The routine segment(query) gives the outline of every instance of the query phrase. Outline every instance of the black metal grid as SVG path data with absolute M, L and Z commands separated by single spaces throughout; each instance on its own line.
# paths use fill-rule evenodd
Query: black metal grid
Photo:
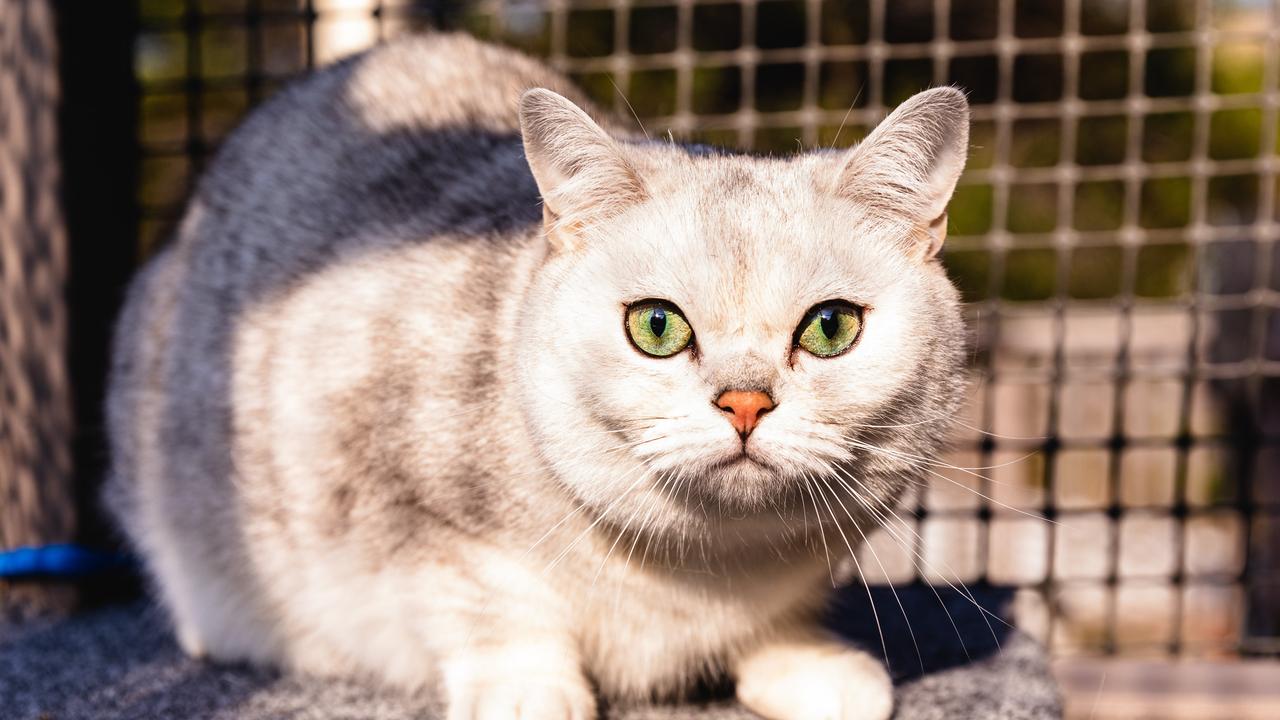
M 961 468 L 930 467 L 939 477 L 904 508 L 894 531 L 880 534 L 863 568 L 877 568 L 879 581 L 945 580 L 1017 586 L 1020 622 L 1058 653 L 1197 655 L 1280 652 L 1280 265 L 1279 236 L 1280 2 L 1265 0 L 495 0 L 475 3 L 356 0 L 140 0 L 134 71 L 139 88 L 139 249 L 145 256 L 175 219 L 191 179 L 215 145 L 246 110 L 298 72 L 398 33 L 428 27 L 459 28 L 545 56 L 613 109 L 625 95 L 649 130 L 775 152 L 856 142 L 892 106 L 922 87 L 953 82 L 968 89 L 973 106 L 973 154 L 953 206 L 946 262 L 965 293 L 974 336 L 972 403 L 950 459 Z

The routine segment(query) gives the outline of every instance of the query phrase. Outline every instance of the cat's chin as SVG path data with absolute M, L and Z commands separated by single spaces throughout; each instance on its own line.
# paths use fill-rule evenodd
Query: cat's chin
M 723 452 L 711 459 L 704 474 L 720 494 L 737 497 L 744 500 L 757 497 L 762 494 L 767 495 L 776 490 L 779 482 L 785 474 L 783 470 L 757 449 L 748 446 Z

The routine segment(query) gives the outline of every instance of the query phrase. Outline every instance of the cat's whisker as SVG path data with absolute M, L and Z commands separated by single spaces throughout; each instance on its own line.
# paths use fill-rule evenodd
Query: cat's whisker
M 996 645 L 1000 646 L 999 639 L 985 616 L 990 615 L 1008 626 L 1009 624 L 980 605 L 956 572 L 944 562 L 946 569 L 952 573 L 965 590 L 958 589 L 944 574 L 937 572 L 920 551 L 916 549 L 916 545 L 897 533 L 891 522 L 895 520 L 901 522 L 903 528 L 923 545 L 923 538 L 906 524 L 889 506 L 884 500 L 868 490 L 864 484 L 845 469 L 838 466 L 833 467 L 838 473 L 858 484 L 864 493 L 858 493 L 837 475 L 835 479 L 880 522 L 880 526 L 903 548 L 909 551 L 914 559 L 925 566 L 916 565 L 917 569 L 927 570 L 941 579 L 953 590 L 964 597 L 980 611 Z M 924 582 L 934 593 L 964 647 L 964 639 L 945 604 L 936 589 L 928 581 Z M 877 510 L 867 498 L 875 501 L 883 510 Z M 966 656 L 968 651 L 965 646 Z
M 860 429 L 901 429 L 915 427 L 941 421 L 946 421 L 950 420 L 949 416 L 934 416 L 906 423 L 892 424 L 878 424 L 816 420 L 815 423 L 835 427 L 843 430 L 851 428 Z
M 614 80 L 612 75 L 607 76 L 618 95 L 626 105 L 647 140 L 651 140 L 650 134 L 644 126 L 641 120 L 629 100 Z
M 567 514 L 559 521 L 552 526 L 521 554 L 520 559 L 522 560 L 527 556 L 561 526 L 576 514 L 582 511 L 586 504 L 580 501 L 572 511 Z
M 644 520 L 633 536 L 624 565 L 623 576 L 629 571 L 631 561 L 640 538 L 645 532 L 655 515 L 651 512 L 646 511 Z M 668 483 L 675 484 L 678 473 L 673 472 L 668 475 L 668 480 L 663 482 L 662 492 L 668 487 Z M 641 561 L 641 566 L 643 566 L 643 557 Z
M 653 512 L 651 507 L 646 507 L 644 520 L 634 534 L 623 568 L 621 576 L 626 578 L 630 570 L 631 561 L 640 538 L 645 532 L 658 513 Z M 674 483 L 678 483 L 678 479 L 681 473 L 678 469 L 667 474 L 667 479 L 663 481 L 662 485 L 659 490 L 660 494 L 665 492 Z M 622 583 L 615 583 L 615 589 L 613 605 L 615 615 L 621 598 Z M 640 567 L 644 566 L 645 557 L 641 556 Z M 656 499 L 652 501 L 651 506 L 656 506 L 658 502 Z
M 976 471 L 1000 469 L 1021 463 L 1039 454 L 1040 450 L 1033 450 L 1011 460 L 993 465 L 968 467 L 946 462 L 936 458 L 884 448 L 875 448 L 884 452 L 895 453 L 903 457 L 936 467 L 946 468 L 973 475 Z M 1006 484 L 989 477 L 974 475 L 997 485 Z M 862 447 L 867 448 L 876 447 L 865 443 Z
M 921 563 L 928 564 L 914 548 L 894 531 L 887 518 L 883 517 L 868 501 L 862 498 L 843 480 L 837 476 L 835 478 L 844 488 L 849 495 L 860 503 L 879 523 L 881 528 L 885 530 L 901 547 L 908 550 Z M 963 635 L 937 589 L 930 582 L 924 582 L 934 595 L 947 617 L 968 659 L 972 660 Z M 913 565 L 918 571 L 922 569 L 913 558 Z
M 983 429 L 963 422 L 959 420 L 953 420 L 953 423 L 960 426 L 989 437 L 1006 440 L 1025 441 L 1045 441 L 1050 438 L 1043 436 L 1018 436 L 1001 434 L 989 431 Z
M 816 521 L 823 546 L 824 555 L 826 559 L 831 587 L 835 589 L 836 585 L 828 544 L 825 535 L 824 524 L 817 503 L 816 496 L 811 486 L 812 479 L 808 478 L 806 482 L 800 483 L 801 487 L 807 491 L 812 502 L 815 511 Z
M 574 433 L 577 436 L 590 436 L 642 432 L 651 429 L 655 426 L 649 423 L 638 423 L 636 424 L 602 429 L 578 431 Z
M 1040 450 L 1034 450 L 1011 460 L 1001 463 L 985 466 L 974 466 L 972 467 L 960 466 L 948 463 L 939 462 L 938 466 L 944 467 L 961 471 L 973 471 L 992 470 L 999 469 L 1015 465 L 1026 461 L 1039 454 Z M 991 481 L 997 484 L 1003 484 L 993 480 Z
M 818 480 L 830 491 L 832 496 L 848 518 L 850 523 L 862 538 L 863 544 L 872 554 L 875 561 L 884 576 L 888 577 L 887 569 L 881 561 L 873 546 L 869 543 L 861 525 L 845 505 L 836 491 L 819 475 Z M 892 584 L 888 584 L 908 628 L 908 632 L 913 644 L 920 666 L 921 674 L 924 674 L 924 666 L 923 657 L 906 609 Z M 864 574 L 862 582 L 866 583 L 866 578 Z
M 864 88 L 860 86 L 848 108 L 832 140 L 829 150 L 834 150 L 839 139 L 839 137 L 859 99 Z
M 630 417 L 626 420 L 620 421 L 615 421 L 611 420 L 611 422 L 619 422 L 628 423 L 645 422 L 659 420 L 673 420 L 682 419 L 675 416 L 655 415 L 649 416 L 634 416 Z
M 971 488 L 957 483 L 961 487 L 967 489 L 985 499 L 1009 510 L 1023 514 L 1033 518 L 1056 524 L 1056 522 L 1042 516 L 1032 513 L 1026 512 L 999 502 Z M 982 607 L 971 594 L 972 593 L 964 593 L 971 603 L 981 611 L 985 615 L 995 618 L 997 621 L 1010 627 L 1007 622 L 998 616 L 993 614 L 985 608 Z M 848 473 L 848 471 L 838 465 L 831 466 L 843 474 L 856 482 L 866 490 L 868 490 L 867 494 L 873 497 L 877 497 L 872 493 L 870 493 L 868 489 L 858 480 Z M 956 482 L 955 481 L 931 470 L 925 469 L 925 471 L 952 482 Z M 945 576 L 940 573 L 935 573 L 943 578 L 945 582 L 953 588 L 951 589 L 957 589 L 950 582 L 946 580 Z M 948 565 L 947 569 L 954 574 L 959 581 L 959 575 L 952 569 Z M 923 542 L 923 540 L 918 534 L 911 531 L 919 539 Z M 893 511 L 889 509 L 886 504 L 886 508 L 891 516 Z M 927 563 L 921 555 L 920 557 L 921 561 Z M 993 633 L 994 638 L 994 630 Z
M 650 534 L 646 540 L 645 547 L 640 560 L 640 566 L 643 567 L 646 560 L 654 538 L 654 534 Z M 676 476 L 678 480 L 682 482 L 685 481 L 683 470 L 677 469 Z M 679 540 L 680 544 L 683 545 L 684 539 L 683 534 Z M 686 487 L 692 483 L 684 482 Z M 675 490 L 678 491 L 678 486 Z
M 993 620 L 1011 630 L 1017 630 L 1014 626 L 1004 618 L 983 606 L 977 599 L 964 581 L 960 578 L 960 574 L 945 561 L 941 561 L 943 567 L 955 580 L 955 584 L 943 573 L 929 563 L 922 554 L 913 550 L 913 553 L 925 567 L 921 568 L 917 565 L 917 569 L 927 570 L 942 580 L 946 585 L 966 599 L 980 614 L 997 648 L 1002 647 L 999 638 L 989 620 Z M 894 519 L 901 524 L 902 529 L 909 533 L 923 545 L 924 540 L 918 533 L 911 529 L 904 520 L 895 516 L 885 518 L 885 526 L 888 530 Z M 912 544 L 898 536 L 899 542 L 908 545 Z
M 822 487 L 815 484 L 814 488 L 828 510 L 831 517 L 833 526 L 837 529 L 854 563 L 866 591 L 879 636 L 886 665 L 890 664 L 886 640 L 876 605 L 869 586 L 866 581 L 866 575 L 862 570 L 860 563 L 855 552 L 835 514 L 830 502 L 822 491 Z M 816 482 L 812 475 L 808 475 L 811 483 Z
M 1056 525 L 1061 524 L 1057 521 L 1046 517 L 1035 512 L 1021 509 L 999 501 L 979 491 L 962 484 L 935 471 L 926 468 L 922 468 L 925 472 L 952 483 L 961 488 L 1003 509 L 1026 517 L 1032 519 Z
M 989 620 L 993 619 L 1011 630 L 1015 629 L 1008 621 L 981 605 L 958 573 L 944 559 L 941 566 L 955 578 L 955 583 L 926 560 L 924 555 L 915 549 L 909 539 L 895 533 L 892 527 L 893 520 L 900 523 L 902 529 L 913 536 L 920 544 L 924 544 L 923 538 L 902 519 L 890 511 L 883 515 L 882 526 L 902 547 L 910 549 L 913 555 L 924 568 L 917 564 L 916 569 L 927 571 L 942 580 L 946 585 L 966 599 L 979 613 L 987 627 L 996 646 L 1000 647 L 1000 640 Z M 925 584 L 932 586 L 927 580 Z
M 613 453 L 624 452 L 627 448 L 604 442 L 598 442 L 585 448 L 579 443 L 570 446 L 566 441 L 565 450 L 574 452 L 578 457 L 566 463 L 555 464 L 556 468 L 563 472 L 572 471 L 581 468 L 595 466 L 595 462 L 589 457 L 590 453 L 598 452 L 603 453 Z M 521 479 L 535 476 L 546 477 L 551 473 L 547 468 L 539 465 L 520 472 L 504 474 L 506 479 Z M 549 465 L 555 459 L 544 454 L 544 458 Z
M 918 467 L 923 471 L 953 484 L 999 507 L 1023 516 L 1055 525 L 1060 525 L 1058 521 L 1043 516 L 1037 513 L 1017 508 L 997 500 L 982 492 L 926 467 Z
M 617 531 L 617 536 L 600 562 L 590 584 L 590 589 L 594 587 L 601 573 L 607 564 L 609 559 L 619 543 L 626 534 L 628 529 L 637 516 L 644 510 L 647 516 L 647 508 L 655 502 L 651 499 L 648 503 L 637 505 L 628 516 L 622 527 Z M 665 472 L 660 474 L 656 481 L 659 487 L 665 486 L 669 474 Z
M 802 512 L 802 536 L 805 541 L 806 547 L 811 547 L 811 543 L 812 537 L 810 533 L 807 506 L 803 501 L 804 499 L 802 494 L 799 504 Z
M 787 519 L 784 515 L 782 506 L 778 500 L 775 499 L 770 503 L 780 521 L 789 536 L 793 531 L 791 526 Z
M 591 523 L 560 552 L 544 569 L 544 573 L 549 571 L 608 516 L 608 514 L 642 482 L 648 477 L 648 467 L 642 464 L 637 466 L 632 472 L 640 471 L 638 477 L 621 493 L 610 502 Z M 630 473 L 623 478 L 629 477 Z
M 884 500 L 874 493 L 838 463 L 834 463 L 830 467 L 855 482 L 866 491 L 866 495 L 875 500 L 885 509 L 885 513 L 878 513 L 860 494 L 856 493 L 842 480 L 838 476 L 832 475 L 834 479 L 842 484 L 851 497 L 860 502 L 881 524 L 900 545 L 908 550 L 936 575 L 941 578 L 954 590 L 962 595 L 976 608 L 983 614 L 983 618 L 998 648 L 1000 643 L 987 617 L 990 616 L 1005 625 L 1011 627 L 1003 618 L 993 614 L 981 605 L 967 588 L 962 591 L 949 581 L 946 576 L 932 568 L 922 554 L 915 550 L 914 546 L 904 541 L 894 533 L 890 523 L 890 518 L 898 519 L 896 515 Z M 951 619 L 949 612 L 935 589 L 931 587 L 943 608 Z M 946 569 L 952 573 L 963 587 L 963 582 L 959 580 L 959 575 L 944 562 Z M 923 539 L 903 523 L 903 527 L 914 534 L 923 544 Z
M 669 435 L 663 435 L 656 438 L 644 439 L 621 443 L 612 443 L 606 439 L 597 438 L 595 443 L 589 447 L 585 448 L 580 443 L 564 441 L 553 443 L 557 446 L 564 446 L 566 453 L 571 452 L 578 457 L 568 463 L 558 465 L 563 471 L 578 466 L 592 466 L 596 462 L 589 457 L 592 452 L 609 453 L 620 453 L 639 445 L 656 440 L 666 439 Z M 534 468 L 528 474 L 546 473 L 544 468 Z M 548 462 L 554 459 L 548 456 Z M 515 474 L 508 477 L 520 477 Z
M 573 509 L 539 537 L 534 543 L 521 554 L 522 559 L 526 557 L 552 534 L 557 529 L 577 514 L 581 512 L 587 507 L 587 503 L 578 500 Z M 569 465 L 569 469 L 579 466 L 584 466 L 588 464 L 585 460 Z M 623 481 L 630 476 L 630 471 L 622 476 Z M 537 469 L 529 473 L 540 472 L 545 472 L 545 470 Z M 639 467 L 648 468 L 642 462 Z M 508 477 L 519 477 L 514 475 Z
M 1014 508 L 1007 506 L 953 479 L 929 469 L 930 466 L 954 470 L 1002 487 L 1007 485 L 989 477 L 955 465 L 934 461 L 926 457 L 898 451 L 876 446 L 856 440 L 849 439 L 851 446 L 878 453 L 900 460 L 912 467 L 919 470 L 923 470 L 976 494 L 990 501 L 1018 512 L 1023 512 Z M 1048 520 L 1040 516 L 1031 515 L 1037 519 Z
M 812 421 L 818 424 L 827 425 L 844 429 L 850 428 L 863 429 L 904 429 L 944 421 L 991 438 L 1018 441 L 1038 441 L 1042 442 L 1049 439 L 1045 436 L 1027 436 L 1011 435 L 992 432 L 965 422 L 957 418 L 962 412 L 958 409 L 950 413 L 932 415 L 918 420 L 902 423 L 861 423 L 849 421 L 830 421 L 818 419 Z
M 634 449 L 640 446 L 650 443 L 669 439 L 672 436 L 664 434 L 656 437 L 642 439 L 620 444 L 613 446 L 613 449 L 620 450 Z

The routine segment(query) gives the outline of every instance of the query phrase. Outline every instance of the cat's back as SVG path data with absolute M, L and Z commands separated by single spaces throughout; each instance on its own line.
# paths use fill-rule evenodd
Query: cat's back
M 536 188 L 523 157 L 517 108 L 522 92 L 532 87 L 548 87 L 574 97 L 581 95 L 564 77 L 529 57 L 458 34 L 430 34 L 400 39 L 320 71 L 286 89 L 255 111 L 222 147 L 197 188 L 177 241 L 205 246 L 192 258 L 203 277 L 227 279 L 262 290 L 261 283 L 279 283 L 331 260 L 334 252 L 375 244 L 425 241 L 441 234 L 486 236 L 530 225 L 540 217 Z

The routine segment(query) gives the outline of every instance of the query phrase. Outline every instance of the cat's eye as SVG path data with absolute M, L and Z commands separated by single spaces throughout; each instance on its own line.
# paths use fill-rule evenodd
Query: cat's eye
M 799 328 L 796 343 L 811 354 L 820 357 L 833 357 L 846 351 L 858 338 L 862 325 L 861 312 L 853 306 L 839 301 L 820 305 L 811 310 Z
M 692 338 L 692 329 L 686 320 L 672 304 L 661 301 L 647 301 L 630 306 L 627 311 L 626 324 L 628 335 L 635 346 L 643 352 L 654 357 L 668 357 L 674 355 L 687 347 Z

